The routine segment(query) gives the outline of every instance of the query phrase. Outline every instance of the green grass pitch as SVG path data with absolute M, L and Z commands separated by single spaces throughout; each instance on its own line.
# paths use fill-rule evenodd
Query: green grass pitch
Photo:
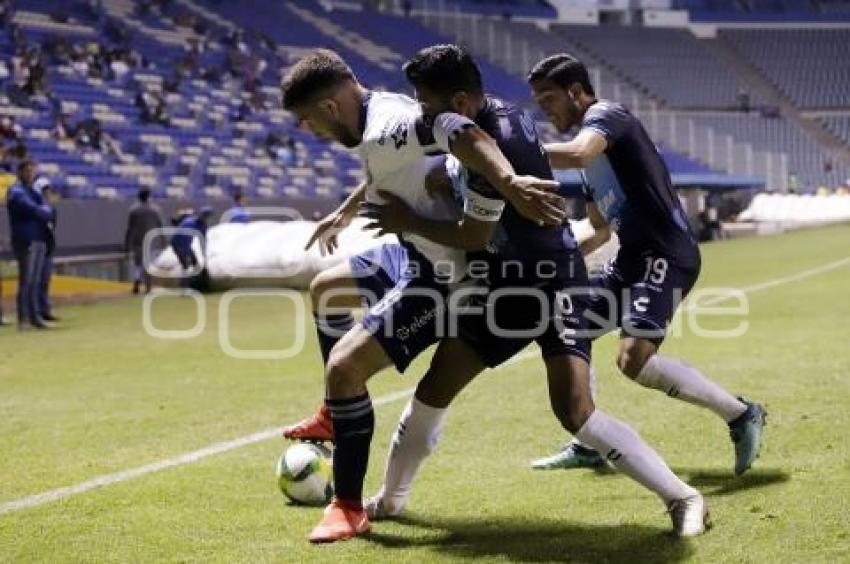
M 526 462 L 555 448 L 565 437 L 549 410 L 541 361 L 535 356 L 483 375 L 454 403 L 442 442 L 417 481 L 405 520 L 374 525 L 372 536 L 328 546 L 311 546 L 304 540 L 322 510 L 288 506 L 277 488 L 273 467 L 286 442 L 275 438 L 40 505 L 0 513 L 0 562 L 413 562 L 479 559 L 483 561 L 670 562 L 850 562 L 850 268 L 848 264 L 796 279 L 789 277 L 850 256 L 850 225 L 706 245 L 700 286 L 757 287 L 750 295 L 749 332 L 736 339 L 703 339 L 688 332 L 667 342 L 662 351 L 687 359 L 733 391 L 764 402 L 769 412 L 765 446 L 754 468 L 740 479 L 732 476 L 733 451 L 724 425 L 712 414 L 632 384 L 614 370 L 615 338 L 605 337 L 594 345 L 601 408 L 633 425 L 679 474 L 707 495 L 716 526 L 703 537 L 687 542 L 673 540 L 661 502 L 619 474 L 582 471 L 540 473 L 529 470 Z M 219 296 L 206 297 L 207 328 L 195 339 L 153 340 L 142 329 L 142 300 L 132 298 L 63 309 L 63 327 L 44 334 L 18 333 L 12 328 L 0 328 L 0 505 L 104 475 L 138 467 L 299 419 L 317 407 L 323 388 L 311 321 L 302 321 L 308 344 L 301 355 L 286 361 L 233 359 L 219 349 Z M 292 341 L 297 330 L 293 304 L 270 297 L 242 297 L 231 303 L 230 332 L 233 346 L 243 349 L 279 349 Z M 403 398 L 376 408 L 377 425 L 366 489 L 370 494 L 379 485 L 388 440 L 405 402 Z M 194 323 L 195 302 L 184 298 L 161 298 L 152 304 L 152 319 L 160 329 L 186 329 Z M 429 352 L 402 379 L 389 370 L 373 379 L 373 398 L 411 387 L 428 362 Z M 712 327 L 728 326 L 738 318 L 723 315 L 705 322 Z

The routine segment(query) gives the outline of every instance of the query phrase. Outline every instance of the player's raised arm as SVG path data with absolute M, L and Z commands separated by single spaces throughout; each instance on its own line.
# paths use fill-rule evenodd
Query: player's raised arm
M 565 215 L 561 197 L 554 193 L 559 187 L 556 181 L 517 175 L 495 141 L 485 132 L 476 126 L 471 125 L 456 133 L 449 146 L 451 153 L 467 167 L 481 175 L 513 205 L 521 215 L 539 224 L 558 225 L 564 221 Z
M 607 147 L 607 141 L 603 135 L 591 128 L 583 128 L 575 138 L 568 142 L 549 143 L 545 145 L 545 150 L 552 166 L 556 168 L 584 168 L 590 165 Z

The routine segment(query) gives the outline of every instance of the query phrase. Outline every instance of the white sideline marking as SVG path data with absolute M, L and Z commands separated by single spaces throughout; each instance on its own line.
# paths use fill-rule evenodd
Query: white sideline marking
M 700 305 L 715 305 L 718 303 L 730 298 L 739 292 L 747 294 L 753 293 L 820 274 L 850 264 L 850 257 L 846 257 L 841 259 L 790 275 L 738 289 L 725 296 L 717 296 L 711 299 L 706 300 Z
M 194 463 L 211 456 L 260 442 L 281 437 L 281 427 L 274 427 L 231 440 L 215 443 L 201 449 L 124 471 L 102 475 L 81 483 L 32 495 L 10 502 L 0 503 L 0 515 L 49 503 L 84 493 L 94 489 L 137 478 L 141 476 L 174 467 Z M 385 405 L 410 396 L 415 390 L 415 386 L 383 395 L 373 400 L 373 407 Z M 507 361 L 503 365 L 511 365 L 539 355 L 537 350 L 530 350 L 517 355 Z
M 194 463 L 205 458 L 256 443 L 275 438 L 280 436 L 281 428 L 275 427 L 238 438 L 213 444 L 195 451 L 128 470 L 99 476 L 85 482 L 32 495 L 13 501 L 0 504 L 0 515 L 38 506 L 84 493 L 91 490 L 140 477 L 144 475 L 183 465 Z M 749 294 L 810 277 L 850 264 L 850 256 L 791 275 L 774 279 L 739 289 L 726 295 L 717 296 L 703 301 L 700 305 L 714 305 L 730 298 L 738 292 Z M 375 407 L 385 405 L 407 397 L 416 389 L 413 387 L 383 395 L 372 401 Z M 538 351 L 532 348 L 508 360 L 503 366 L 517 363 L 538 356 Z

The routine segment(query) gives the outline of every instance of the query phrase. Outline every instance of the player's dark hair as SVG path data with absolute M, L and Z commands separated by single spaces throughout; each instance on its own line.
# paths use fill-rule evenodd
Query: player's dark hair
M 450 96 L 462 90 L 471 95 L 479 95 L 483 94 L 482 80 L 480 70 L 470 55 L 462 48 L 457 45 L 445 44 L 423 48 L 402 66 L 408 80 L 414 87 L 423 86 L 441 96 Z
M 356 80 L 354 73 L 340 56 L 333 51 L 326 49 L 318 49 L 304 57 L 288 70 L 281 83 L 283 107 L 288 110 L 308 104 L 325 91 L 350 80 Z
M 151 195 L 151 190 L 146 188 L 144 188 L 139 190 L 137 196 L 140 202 L 147 202 L 149 199 Z
M 595 92 L 590 80 L 587 68 L 581 61 L 566 53 L 559 53 L 545 58 L 537 63 L 528 74 L 527 80 L 530 84 L 540 80 L 547 80 L 563 88 L 567 88 L 576 83 L 580 84 L 584 91 L 591 96 L 595 96 Z

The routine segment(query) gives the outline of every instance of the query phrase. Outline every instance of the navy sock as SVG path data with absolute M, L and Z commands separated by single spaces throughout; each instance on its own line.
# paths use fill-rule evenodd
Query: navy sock
M 326 366 L 331 349 L 336 343 L 354 324 L 354 320 L 351 313 L 339 314 L 323 314 L 314 312 L 314 319 L 316 326 L 323 362 Z
M 371 400 L 368 393 L 353 398 L 339 399 L 326 398 L 325 402 L 331 413 L 335 438 L 335 445 L 333 457 L 334 485 L 336 497 L 348 506 L 358 508 L 362 506 L 363 485 L 367 469 L 371 441 L 375 424 L 374 413 Z

